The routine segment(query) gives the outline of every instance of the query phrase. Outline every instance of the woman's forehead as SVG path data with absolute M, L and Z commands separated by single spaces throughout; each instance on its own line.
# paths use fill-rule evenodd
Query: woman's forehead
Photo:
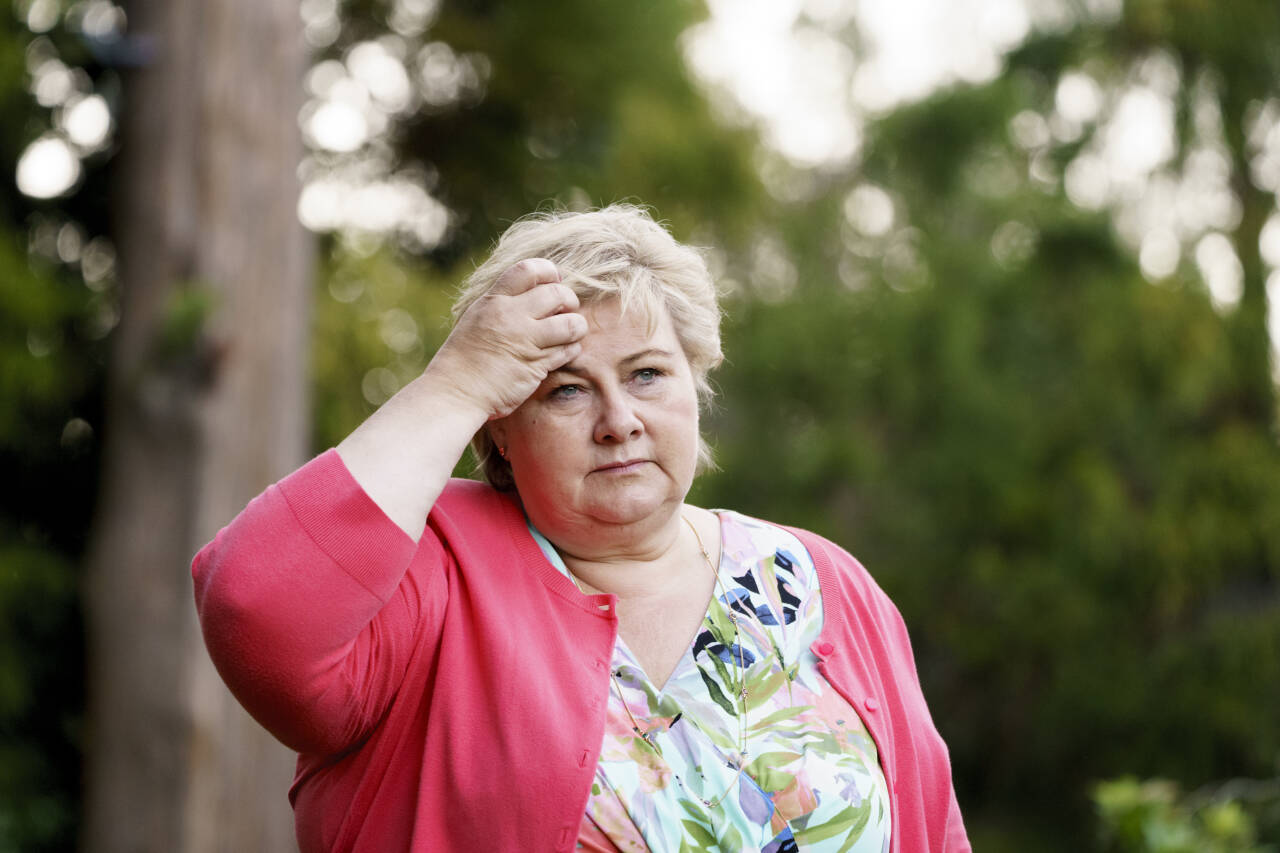
M 623 306 L 617 298 L 585 303 L 579 310 L 588 322 L 588 339 L 584 341 L 584 348 L 607 346 L 611 348 L 667 349 L 680 348 L 671 318 L 663 305 L 655 311 L 641 306 Z

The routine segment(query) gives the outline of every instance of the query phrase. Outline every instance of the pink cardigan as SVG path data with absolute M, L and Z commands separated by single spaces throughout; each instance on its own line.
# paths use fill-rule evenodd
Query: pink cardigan
M 613 595 L 582 596 L 541 554 L 514 499 L 477 482 L 452 480 L 435 505 L 418 544 L 387 519 L 353 479 L 336 452 L 326 452 L 263 493 L 195 557 L 195 599 L 209 652 L 231 690 L 255 718 L 300 756 L 291 795 L 302 851 L 567 851 L 574 848 L 602 740 L 610 656 L 616 633 Z M 860 712 L 877 745 L 891 791 L 893 851 L 967 851 L 969 847 L 952 787 L 948 757 L 921 695 L 904 623 L 890 601 L 856 560 L 821 537 L 795 530 L 814 557 L 823 593 L 825 628 L 812 647 L 825 677 Z

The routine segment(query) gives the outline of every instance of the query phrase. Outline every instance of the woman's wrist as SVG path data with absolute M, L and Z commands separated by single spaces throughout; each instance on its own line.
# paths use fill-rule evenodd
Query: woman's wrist
M 482 407 L 436 374 L 425 371 L 384 404 L 335 448 L 354 478 L 383 512 L 413 539 L 420 537 L 426 518 L 475 432 L 482 428 L 489 416 Z
M 457 369 L 438 357 L 430 362 L 421 374 L 406 386 L 405 390 L 429 409 L 429 413 L 447 413 L 451 417 L 473 425 L 467 440 L 495 415 L 493 404 L 481 399 L 478 393 L 480 384 L 469 371 Z

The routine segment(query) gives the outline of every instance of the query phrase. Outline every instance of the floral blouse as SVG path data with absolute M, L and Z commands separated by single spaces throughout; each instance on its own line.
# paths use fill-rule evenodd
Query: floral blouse
M 720 511 L 722 544 L 717 585 L 702 626 L 661 691 L 650 682 L 620 636 L 615 645 L 604 739 L 577 846 L 589 851 L 756 851 L 774 853 L 846 851 L 881 853 L 888 851 L 891 824 L 888 792 L 875 745 L 855 711 L 822 677 L 809 647 L 822 628 L 821 594 L 811 557 L 792 533 L 733 512 Z M 568 575 L 564 563 L 546 539 L 530 528 L 551 563 Z M 739 723 L 744 682 L 746 690 L 745 720 Z M 738 615 L 738 644 L 728 609 Z M 746 763 L 741 774 L 739 747 L 745 743 Z M 645 737 L 635 732 L 632 717 Z

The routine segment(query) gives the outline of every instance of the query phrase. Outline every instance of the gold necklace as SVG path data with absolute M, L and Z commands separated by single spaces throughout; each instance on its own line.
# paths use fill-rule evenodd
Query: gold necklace
M 687 786 L 679 774 L 671 773 L 688 793 L 709 808 L 717 808 L 737 786 L 747 762 L 748 751 L 746 747 L 747 677 L 737 615 L 730 604 L 719 575 L 699 534 L 688 518 L 682 515 L 681 517 L 694 535 L 705 564 L 711 569 L 725 609 L 734 631 L 733 647 L 738 649 L 738 671 L 740 680 L 734 691 L 739 698 L 738 729 L 738 753 L 737 772 L 729 787 L 718 797 L 711 801 L 696 794 Z M 632 725 L 633 732 L 661 758 L 665 759 L 652 737 L 659 727 L 643 730 L 628 706 L 615 672 L 610 666 L 610 679 L 620 701 Z M 586 594 L 577 578 L 565 566 L 570 578 L 581 593 Z M 732 768 L 733 763 L 726 759 L 726 764 Z M 724 637 L 718 637 L 719 641 L 724 645 Z

